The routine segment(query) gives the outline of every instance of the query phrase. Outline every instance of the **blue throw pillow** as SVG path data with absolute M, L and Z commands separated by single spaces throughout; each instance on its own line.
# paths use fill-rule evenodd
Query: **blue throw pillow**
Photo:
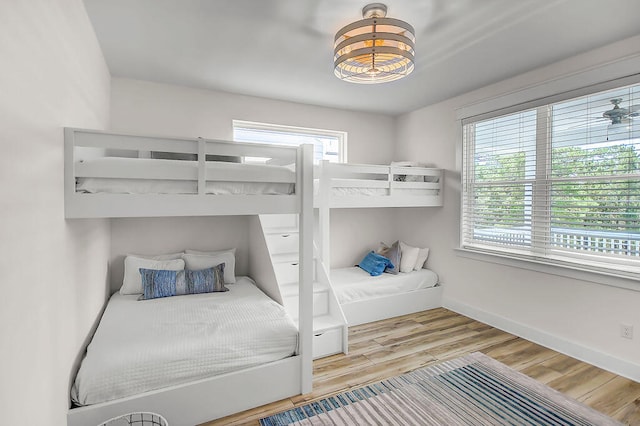
M 377 276 L 382 274 L 387 267 L 394 268 L 394 266 L 390 260 L 383 256 L 372 251 L 365 256 L 358 266 L 367 272 L 372 276 Z
M 224 262 L 214 267 L 201 270 L 183 270 L 173 271 L 167 270 L 139 269 L 141 275 L 143 290 L 144 293 L 140 299 L 143 300 L 180 295 L 229 291 L 224 285 Z

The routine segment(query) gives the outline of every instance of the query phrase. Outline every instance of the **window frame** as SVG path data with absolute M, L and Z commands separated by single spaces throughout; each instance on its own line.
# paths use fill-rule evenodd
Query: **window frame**
M 631 267 L 617 265 L 616 261 L 591 263 L 580 258 L 575 261 L 570 261 L 571 255 L 556 258 L 552 255 L 539 256 L 533 251 L 525 253 L 503 248 L 467 246 L 464 239 L 470 225 L 465 218 L 466 209 L 465 189 L 468 184 L 466 174 L 471 171 L 465 163 L 465 125 L 532 109 L 537 109 L 536 154 L 549 155 L 548 150 L 551 146 L 550 126 L 548 125 L 550 105 L 584 96 L 640 83 L 640 74 L 632 75 L 564 92 L 551 95 L 486 112 L 459 118 L 459 162 L 458 167 L 461 172 L 459 238 L 459 245 L 456 252 L 459 256 L 479 260 L 568 277 L 640 291 L 637 281 L 640 279 L 640 265 Z M 537 158 L 534 182 L 547 182 L 551 181 L 548 168 L 551 164 L 545 159 Z M 539 199 L 549 199 L 551 191 L 537 192 L 534 184 L 533 197 L 538 197 L 537 203 L 545 203 Z M 532 214 L 531 235 L 538 231 L 538 226 L 545 228 L 544 222 L 540 225 L 536 224 Z M 534 216 L 541 221 L 549 220 L 550 212 L 545 215 L 540 213 Z M 540 138 L 544 139 L 546 150 L 540 150 Z M 477 104 L 472 108 L 464 107 L 468 110 L 478 111 Z
M 347 132 L 334 130 L 302 127 L 251 121 L 232 119 L 232 133 L 235 134 L 235 129 L 240 128 L 252 130 L 263 130 L 286 133 L 337 138 L 339 147 L 338 160 L 339 163 L 347 163 Z

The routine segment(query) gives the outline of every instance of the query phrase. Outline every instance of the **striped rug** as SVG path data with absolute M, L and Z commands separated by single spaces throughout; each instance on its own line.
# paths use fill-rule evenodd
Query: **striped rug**
M 616 421 L 476 351 L 470 355 L 424 368 L 367 386 L 346 392 L 277 414 L 260 420 L 262 426 L 284 425 L 487 425 L 622 425 Z

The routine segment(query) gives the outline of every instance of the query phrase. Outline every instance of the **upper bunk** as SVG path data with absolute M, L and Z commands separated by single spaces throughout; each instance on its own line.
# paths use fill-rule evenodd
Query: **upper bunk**
M 427 207 L 443 205 L 443 170 L 424 167 L 408 166 L 404 163 L 384 165 L 331 163 L 324 160 L 315 170 L 314 191 L 314 207 L 333 208 L 409 207 Z
M 71 128 L 65 128 L 65 218 L 105 218 L 128 217 L 239 215 L 277 213 L 299 213 L 302 208 L 303 187 L 308 186 L 310 194 L 313 168 L 310 145 L 299 147 L 257 144 L 192 138 L 155 137 Z M 257 161 L 246 161 L 249 157 Z

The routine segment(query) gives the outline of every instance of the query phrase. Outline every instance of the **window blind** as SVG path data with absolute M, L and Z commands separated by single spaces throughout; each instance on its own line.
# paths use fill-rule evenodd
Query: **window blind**
M 479 120 L 465 120 L 463 127 L 463 168 L 461 246 L 468 249 L 511 255 L 556 263 L 570 263 L 597 268 L 614 269 L 635 274 L 640 272 L 640 85 L 633 85 L 591 94 Z

